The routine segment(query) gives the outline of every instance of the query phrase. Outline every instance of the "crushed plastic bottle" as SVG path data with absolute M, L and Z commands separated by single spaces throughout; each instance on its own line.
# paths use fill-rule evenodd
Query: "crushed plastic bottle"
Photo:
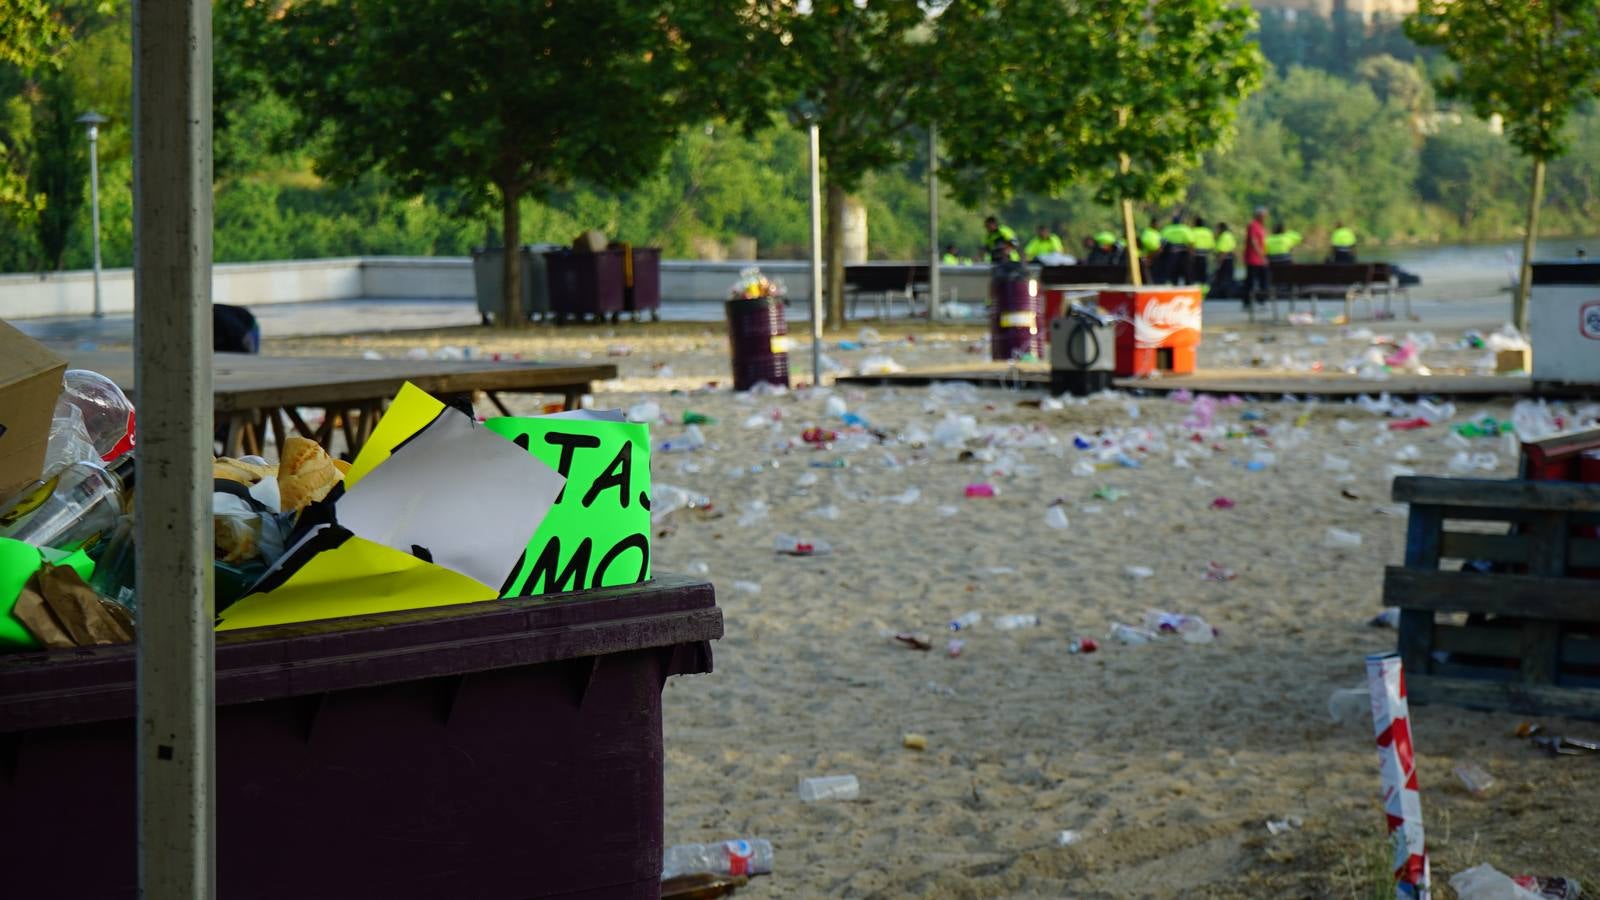
M 1350 549 L 1362 546 L 1362 537 L 1360 533 L 1329 526 L 1325 533 L 1324 546 L 1337 549 Z
M 1137 646 L 1147 644 L 1156 639 L 1157 635 L 1139 628 L 1115 621 L 1109 630 L 1109 637 L 1129 646 Z
M 741 839 L 708 844 L 687 844 L 670 847 L 664 853 L 662 878 L 667 879 L 690 874 L 745 875 L 768 874 L 773 870 L 773 847 L 769 840 L 757 839 Z
M 73 369 L 63 374 L 63 389 L 57 404 L 57 414 L 61 414 L 61 404 L 76 406 L 81 413 L 86 433 L 102 461 L 111 463 L 132 450 L 135 444 L 136 424 L 133 404 L 115 382 L 103 375 L 89 370 Z
M 705 447 L 707 443 L 698 425 L 689 425 L 682 436 L 660 441 L 656 447 L 656 451 L 668 453 L 697 451 Z
M 978 611 L 969 611 L 956 618 L 949 623 L 949 627 L 951 631 L 957 631 L 969 629 L 982 621 L 982 614 Z
M 1039 616 L 1032 614 L 1007 614 L 996 617 L 993 622 L 993 627 L 997 630 L 1006 631 L 1036 628 L 1041 624 Z
M 832 418 L 838 418 L 843 416 L 849 411 L 848 406 L 842 398 L 835 396 L 828 396 L 825 402 L 824 409 L 825 415 Z
M 1330 717 L 1333 722 L 1343 725 L 1371 725 L 1371 699 L 1369 689 L 1364 687 L 1336 689 L 1330 693 L 1327 706 Z
M 854 774 L 837 776 L 824 776 L 802 779 L 799 783 L 799 794 L 802 802 L 809 803 L 828 801 L 845 801 L 858 799 L 860 791 L 859 781 Z
M 1461 782 L 1468 793 L 1478 797 L 1484 796 L 1494 785 L 1495 779 L 1486 770 L 1474 763 L 1464 762 L 1457 765 L 1451 770 Z
M 1068 516 L 1063 506 L 1056 504 L 1048 507 L 1045 516 L 1045 522 L 1048 527 L 1057 530 L 1067 530 L 1070 525 Z
M 708 496 L 684 488 L 658 482 L 653 487 L 651 495 L 651 524 L 659 524 L 670 514 L 681 509 L 710 507 L 711 501 Z
M 625 415 L 629 422 L 638 423 L 654 423 L 660 420 L 662 413 L 660 405 L 653 401 L 644 401 L 627 408 Z
M 1457 873 L 1450 878 L 1449 885 L 1455 891 L 1459 900 L 1540 900 L 1540 895 L 1521 887 L 1509 876 L 1486 862 Z
M 825 555 L 831 552 L 831 545 L 819 539 L 804 540 L 788 534 L 779 534 L 774 538 L 773 545 L 774 551 L 778 553 L 795 556 L 808 556 Z
M 1129 565 L 1124 567 L 1123 571 L 1126 577 L 1137 579 L 1143 579 L 1152 577 L 1155 574 L 1152 568 L 1144 566 Z
M 768 518 L 769 508 L 765 501 L 758 499 L 753 499 L 744 506 L 737 521 L 739 527 L 750 527 Z

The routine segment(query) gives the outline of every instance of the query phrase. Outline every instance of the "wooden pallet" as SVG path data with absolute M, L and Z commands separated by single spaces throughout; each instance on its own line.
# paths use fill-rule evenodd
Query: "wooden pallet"
M 1410 504 L 1405 565 L 1385 570 L 1384 604 L 1400 608 L 1399 647 L 1412 700 L 1533 714 L 1600 718 L 1600 563 L 1600 539 L 1593 536 L 1600 521 L 1600 484 L 1401 476 L 1394 481 L 1393 499 Z

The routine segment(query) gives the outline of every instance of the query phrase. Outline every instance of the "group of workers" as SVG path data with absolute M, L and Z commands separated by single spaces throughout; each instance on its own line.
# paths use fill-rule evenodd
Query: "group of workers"
M 1269 289 L 1270 266 L 1293 262 L 1293 254 L 1304 238 L 1280 222 L 1267 232 L 1267 209 L 1258 207 L 1244 235 L 1243 260 L 1247 271 L 1241 295 L 1235 267 L 1240 247 L 1239 238 L 1226 223 L 1218 223 L 1213 231 L 1202 216 L 1193 216 L 1186 225 L 1183 215 L 1175 215 L 1164 228 L 1153 222 L 1137 233 L 1138 254 L 1152 284 L 1202 285 L 1210 297 L 1242 297 L 1248 301 Z M 1020 243 L 1015 231 L 991 216 L 985 219 L 984 257 L 988 263 L 1033 262 L 1049 265 L 1079 261 L 1092 265 L 1126 265 L 1126 245 L 1113 230 L 1104 227 L 1081 242 L 1084 254 L 1080 261 L 1066 255 L 1062 239 L 1042 223 L 1027 243 Z M 1330 234 L 1328 263 L 1355 263 L 1356 232 L 1339 221 Z M 946 246 L 941 260 L 946 264 L 970 264 L 974 260 L 959 256 L 954 245 Z

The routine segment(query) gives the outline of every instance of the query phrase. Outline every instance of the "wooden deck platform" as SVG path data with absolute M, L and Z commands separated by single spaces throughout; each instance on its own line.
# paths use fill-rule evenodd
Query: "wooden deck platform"
M 1208 394 L 1274 397 L 1287 394 L 1333 400 L 1383 393 L 1406 398 L 1427 396 L 1463 400 L 1534 397 L 1565 398 L 1600 397 L 1600 386 L 1590 387 L 1536 383 L 1526 377 L 1465 375 L 1398 375 L 1385 380 L 1367 380 L 1341 373 L 1300 374 L 1246 369 L 1212 369 L 1189 375 L 1160 378 L 1118 378 L 1112 383 L 1120 390 L 1161 394 L 1179 390 Z M 840 383 L 875 385 L 921 386 L 940 381 L 966 381 L 982 386 L 1048 390 L 1049 370 L 1037 365 L 1018 367 L 968 365 L 964 367 L 931 368 L 894 374 L 840 377 Z

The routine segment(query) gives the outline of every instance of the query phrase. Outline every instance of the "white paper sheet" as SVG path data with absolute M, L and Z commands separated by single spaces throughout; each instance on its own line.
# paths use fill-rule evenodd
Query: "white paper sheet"
M 434 562 L 498 590 L 508 577 L 564 485 L 565 478 L 526 451 L 455 410 L 448 409 L 339 498 L 335 510 L 338 523 L 362 538 L 408 553 L 423 547 Z

